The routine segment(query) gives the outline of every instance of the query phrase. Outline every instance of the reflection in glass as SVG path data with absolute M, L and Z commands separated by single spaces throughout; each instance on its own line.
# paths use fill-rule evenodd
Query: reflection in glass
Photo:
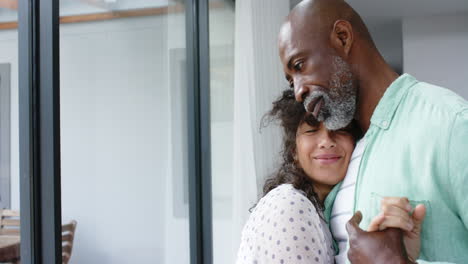
M 0 262 L 11 262 L 19 259 L 19 247 L 20 237 L 19 230 L 20 226 L 19 181 L 19 154 L 18 107 L 18 37 L 17 24 L 18 14 L 16 1 L 2 1 L 0 4 L 0 250 L 4 254 L 0 254 Z
M 185 15 L 179 1 L 78 1 L 61 1 L 61 19 L 60 38 L 62 201 L 63 224 L 76 220 L 78 224 L 70 263 L 189 263 L 188 207 L 186 179 L 186 131 L 185 104 L 180 104 L 185 94 Z

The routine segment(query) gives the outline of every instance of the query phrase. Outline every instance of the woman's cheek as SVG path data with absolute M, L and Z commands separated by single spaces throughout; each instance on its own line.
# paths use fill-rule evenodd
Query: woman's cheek
M 353 152 L 354 148 L 354 139 L 349 135 L 341 135 L 340 138 L 339 143 L 342 149 L 349 155 Z

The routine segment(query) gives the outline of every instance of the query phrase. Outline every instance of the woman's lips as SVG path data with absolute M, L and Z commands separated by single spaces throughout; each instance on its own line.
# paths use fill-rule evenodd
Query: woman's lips
M 323 164 L 327 164 L 326 165 L 335 163 L 336 162 L 341 159 L 341 157 L 340 155 L 332 154 L 321 154 L 323 155 L 318 155 L 314 157 L 314 159 Z

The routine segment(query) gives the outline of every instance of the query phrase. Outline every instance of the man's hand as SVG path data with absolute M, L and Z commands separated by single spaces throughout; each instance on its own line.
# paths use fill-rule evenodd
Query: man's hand
M 349 235 L 349 239 L 350 247 L 348 253 L 348 257 L 352 264 L 395 264 L 412 263 L 408 260 L 403 239 L 403 234 L 401 230 L 396 228 L 388 228 L 382 231 L 367 232 L 358 227 L 362 219 L 362 215 L 359 211 L 346 223 L 346 228 Z
M 399 228 L 403 230 L 403 239 L 408 256 L 413 260 L 418 259 L 420 251 L 421 243 L 420 237 L 422 228 L 422 224 L 426 213 L 426 209 L 424 205 L 420 204 L 415 207 L 414 211 L 410 214 L 412 210 L 409 200 L 405 197 L 384 197 L 381 201 L 381 213 L 373 219 L 368 228 L 369 232 L 381 230 L 381 231 L 387 228 Z

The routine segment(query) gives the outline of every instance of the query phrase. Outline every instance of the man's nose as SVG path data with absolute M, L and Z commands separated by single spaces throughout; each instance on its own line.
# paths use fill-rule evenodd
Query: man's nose
M 321 136 L 320 139 L 319 144 L 319 148 L 323 149 L 327 149 L 331 148 L 336 147 L 336 143 L 333 138 L 332 133 L 333 132 L 328 131 L 324 131 Z
M 301 80 L 299 78 L 295 78 L 294 83 L 294 89 L 296 101 L 300 102 L 304 101 L 303 100 L 307 95 L 310 92 L 308 88 L 302 84 Z

